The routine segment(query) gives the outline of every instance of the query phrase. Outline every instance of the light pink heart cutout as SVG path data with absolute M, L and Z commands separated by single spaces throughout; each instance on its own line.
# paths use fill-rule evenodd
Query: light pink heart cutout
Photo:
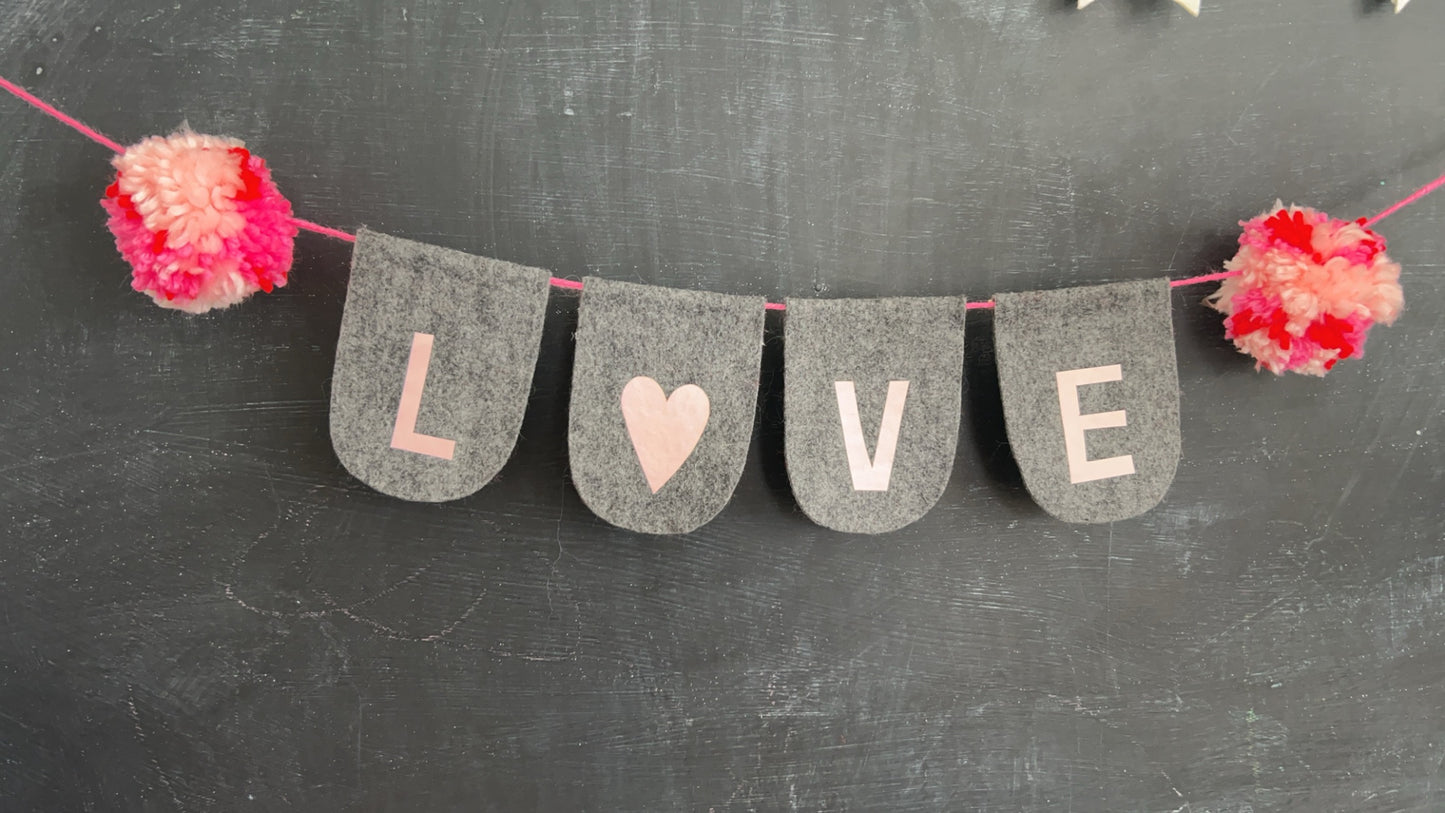
M 627 429 L 651 492 L 655 495 L 680 468 L 696 447 L 709 420 L 710 408 L 708 396 L 700 387 L 691 383 L 678 388 L 670 396 L 666 396 L 660 384 L 650 377 L 639 376 L 630 380 L 622 390 L 621 407 Z

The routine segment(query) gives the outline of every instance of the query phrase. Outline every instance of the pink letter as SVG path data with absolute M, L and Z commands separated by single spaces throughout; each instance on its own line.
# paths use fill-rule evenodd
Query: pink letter
M 406 371 L 391 443 L 392 448 L 448 460 L 452 460 L 456 441 L 417 433 L 415 427 L 420 407 L 434 341 L 433 334 L 415 332 Z
M 1070 480 L 1074 484 L 1135 474 L 1132 454 L 1096 460 L 1087 459 L 1085 430 L 1125 427 L 1127 422 L 1125 410 L 1080 415 L 1078 387 L 1091 384 L 1122 381 L 1121 364 L 1056 372 L 1056 377 Z
M 873 459 L 869 459 L 857 406 L 855 383 L 851 381 L 835 381 L 835 388 L 842 425 L 843 437 L 853 485 L 855 491 L 888 491 L 897 441 L 909 383 L 905 380 L 890 381 L 877 440 L 876 454 Z

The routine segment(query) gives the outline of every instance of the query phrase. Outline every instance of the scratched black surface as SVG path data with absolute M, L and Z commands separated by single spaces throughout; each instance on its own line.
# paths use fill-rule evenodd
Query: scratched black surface
M 109 179 L 103 150 L 6 98 L 0 102 L 0 807 L 6 810 L 524 810 L 1431 811 L 1445 808 L 1445 562 L 1441 511 L 1445 196 L 1385 222 L 1407 288 L 1408 313 L 1325 381 L 1258 375 L 1225 344 L 1197 289 L 1175 294 L 1184 414 L 1184 463 L 1163 505 L 1139 519 L 1096 528 L 1060 525 L 1027 500 L 1003 437 L 987 315 L 971 322 L 965 423 L 953 485 L 923 522 L 885 538 L 845 538 L 810 525 L 792 504 L 781 460 L 781 322 L 770 316 L 758 434 L 733 505 L 697 534 L 659 539 L 613 530 L 586 512 L 568 482 L 564 435 L 575 298 L 555 296 L 522 441 L 496 484 L 454 505 L 412 505 L 374 494 L 342 472 L 327 443 L 328 378 L 348 274 L 345 245 L 303 235 L 291 286 L 230 312 L 193 319 L 160 310 L 132 291 L 94 203 Z M 1421 0 L 1399 15 L 1365 0 L 1208 0 L 1198 21 L 1164 0 L 1105 0 L 1080 13 L 1061 0 L 870 2 L 132 2 L 0 0 L 0 71 L 125 142 L 180 125 L 242 137 L 269 162 L 302 215 L 583 275 L 776 297 L 965 294 L 1201 273 L 1227 257 L 1239 221 L 1282 197 L 1348 216 L 1370 214 L 1445 168 L 1445 5 Z

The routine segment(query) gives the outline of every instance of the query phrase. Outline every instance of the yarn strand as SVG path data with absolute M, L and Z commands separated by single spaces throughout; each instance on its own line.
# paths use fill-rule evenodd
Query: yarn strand
M 355 243 L 357 238 L 354 234 L 293 216 L 289 221 L 298 228 L 347 242 Z
M 126 152 L 124 146 L 100 132 L 67 114 L 10 80 L 0 75 L 0 87 L 56 121 L 116 153 Z M 1368 228 L 1406 207 L 1445 187 L 1445 173 L 1369 219 L 1363 221 L 1363 225 Z M 297 228 L 354 244 L 357 238 L 354 234 L 298 217 L 291 217 L 289 222 Z M 1171 289 L 1227 279 L 1239 275 L 1239 271 L 1225 271 L 1169 281 Z M 560 289 L 579 290 L 583 287 L 582 282 L 553 276 L 549 285 Z M 970 301 L 965 305 L 968 310 L 992 309 L 996 306 L 993 299 L 981 301 Z M 764 309 L 779 311 L 786 310 L 786 304 L 767 302 Z
M 27 90 L 0 75 L 0 86 L 18 98 L 91 140 L 117 153 L 124 153 L 125 147 L 101 133 L 67 114 L 31 93 Z
M 1445 173 L 1426 184 L 1405 198 L 1388 207 L 1363 223 L 1366 228 L 1370 228 L 1376 223 L 1406 207 L 1418 201 L 1445 186 Z

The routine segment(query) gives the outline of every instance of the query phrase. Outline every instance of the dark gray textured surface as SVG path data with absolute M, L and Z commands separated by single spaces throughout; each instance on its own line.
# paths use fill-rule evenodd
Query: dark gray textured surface
M 472 494 L 492 480 L 512 453 L 530 393 L 548 297 L 548 272 L 363 230 L 357 236 L 332 378 L 329 423 L 333 449 L 347 470 L 372 488 L 400 499 L 431 502 L 452 500 Z M 454 442 L 450 460 L 392 448 L 393 434 L 414 334 L 429 333 L 434 339 L 415 431 Z
M 575 298 L 554 295 L 521 439 L 495 484 L 455 504 L 415 505 L 374 493 L 342 471 L 327 439 L 328 380 L 345 296 L 349 246 L 303 235 L 293 282 L 232 312 L 185 319 L 131 291 L 95 203 L 110 178 L 103 150 L 0 98 L 0 792 L 6 810 L 961 811 L 1437 811 L 1444 805 L 1445 546 L 1442 542 L 1445 198 L 1435 197 L 1383 222 L 1410 301 L 1396 327 L 1374 331 L 1365 357 L 1316 380 L 1255 375 L 1193 289 L 1174 292 L 1185 454 L 1165 503 L 1140 518 L 1105 526 L 1066 526 L 1035 507 L 1010 464 L 992 364 L 992 318 L 971 321 L 962 437 L 953 481 L 934 511 L 896 535 L 851 538 L 817 528 L 794 508 L 782 463 L 780 322 L 770 318 L 757 437 L 732 504 L 698 534 L 662 539 L 612 530 L 584 508 L 566 480 L 566 410 Z M 0 0 L 0 70 L 124 141 L 189 123 L 247 139 L 303 215 L 343 228 L 358 226 L 565 273 L 769 297 L 988 294 L 1200 273 L 1228 257 L 1238 223 L 1282 196 L 1345 216 L 1369 215 L 1445 169 L 1445 3 L 1417 0 L 1398 17 L 1366 0 L 1207 0 L 1197 21 L 1167 0 L 1102 0 L 1080 13 L 1061 0 L 682 4 Z
M 686 533 L 713 519 L 729 502 L 746 463 L 758 402 L 758 375 L 764 311 L 763 299 L 638 285 L 593 278 L 586 279 L 579 308 L 568 430 L 570 476 L 580 497 L 594 513 L 616 526 L 656 534 Z M 704 431 L 688 458 L 655 494 L 648 486 L 620 407 L 620 396 L 628 382 L 639 375 L 654 379 L 668 397 L 683 385 L 696 385 L 706 393 L 710 409 Z
M 1029 493 L 1040 506 L 1063 521 L 1085 523 L 1113 522 L 1137 516 L 1159 504 L 1173 480 L 1180 455 L 1180 402 L 1168 280 L 1159 279 L 1046 291 L 999 294 L 995 314 L 996 362 L 1010 448 Z M 1087 460 L 1100 461 L 1127 455 L 1133 470 L 1131 474 L 1073 483 L 1067 458 L 1057 373 L 1119 364 L 1121 380 L 1075 387 L 1081 415 L 1124 411 L 1125 426 L 1084 431 Z
M 814 300 L 789 298 L 785 329 L 784 449 L 790 488 L 802 512 L 819 525 L 850 533 L 879 533 L 897 530 L 919 519 L 938 501 L 952 473 L 960 423 L 966 304 L 964 297 L 861 299 L 857 300 Z M 855 490 L 844 445 L 835 381 L 854 382 L 859 420 L 870 461 L 876 461 L 879 428 L 891 380 L 909 381 L 890 480 L 886 491 Z

